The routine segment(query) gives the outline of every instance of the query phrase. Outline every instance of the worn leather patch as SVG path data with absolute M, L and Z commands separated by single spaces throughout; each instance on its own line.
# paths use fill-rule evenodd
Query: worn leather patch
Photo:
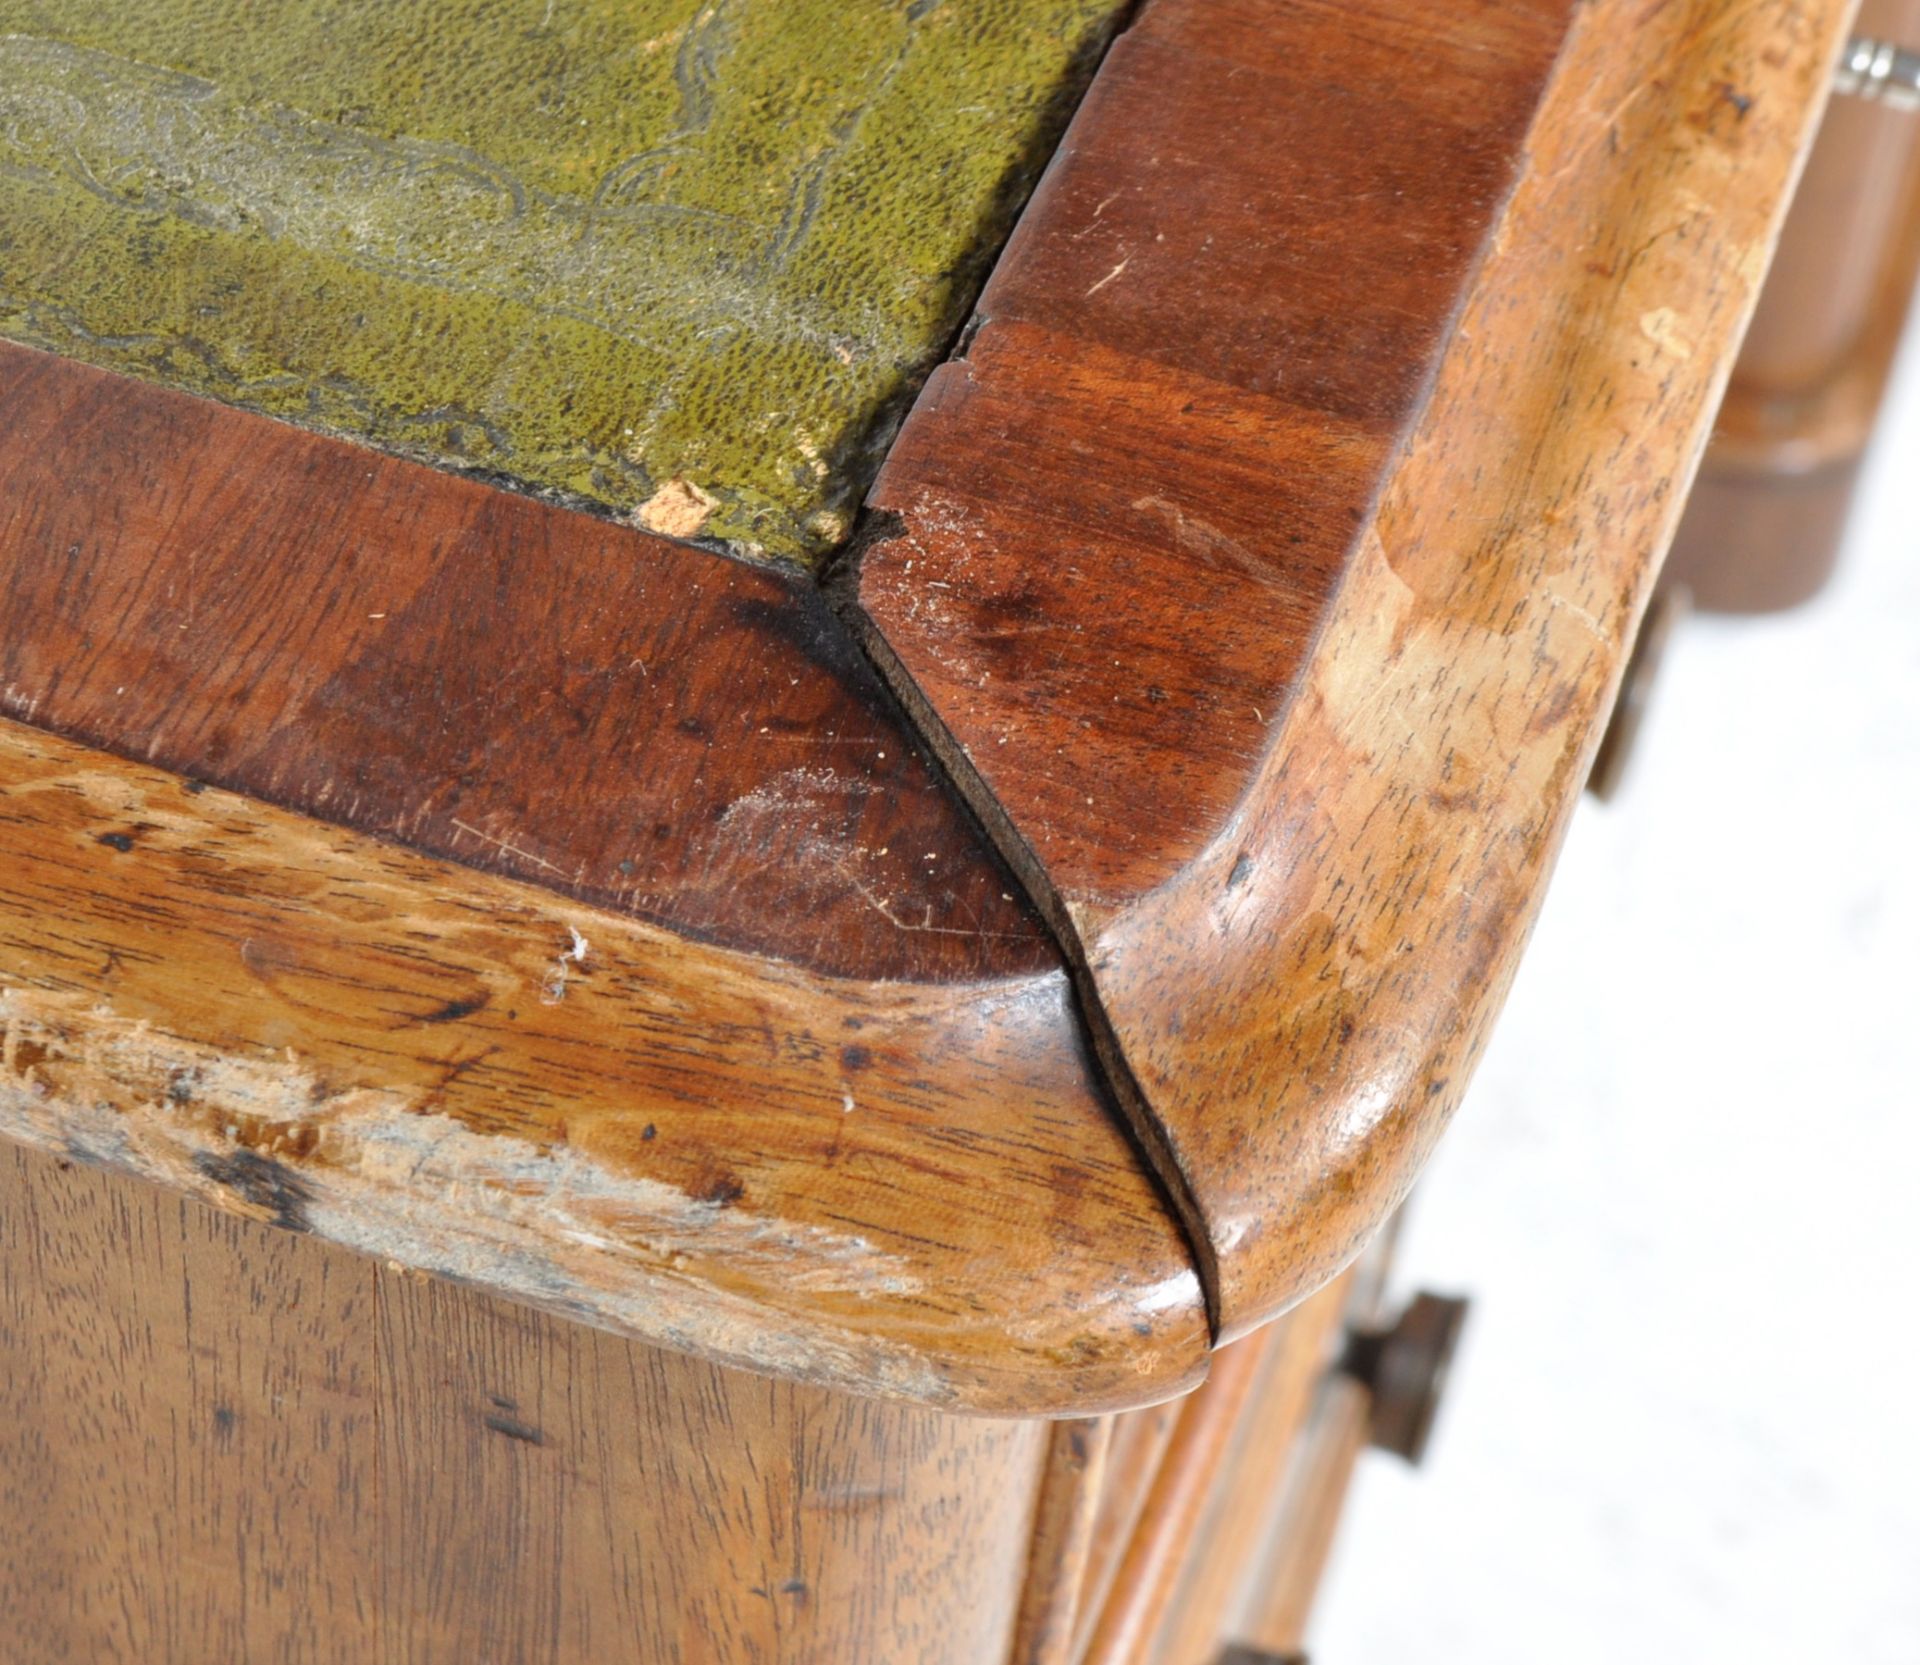
M 805 560 L 841 539 L 896 417 L 964 317 L 972 292 L 1121 8 L 1113 0 L 35 0 L 0 0 L 0 335 L 632 517 L 654 530 Z

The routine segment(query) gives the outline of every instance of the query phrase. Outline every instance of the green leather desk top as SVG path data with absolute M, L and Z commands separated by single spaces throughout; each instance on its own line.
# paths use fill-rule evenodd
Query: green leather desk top
M 839 541 L 903 404 L 963 319 L 972 292 L 1120 8 L 1114 0 L 79 0 L 0 0 L 0 335 L 620 513 L 654 529 L 803 561 Z

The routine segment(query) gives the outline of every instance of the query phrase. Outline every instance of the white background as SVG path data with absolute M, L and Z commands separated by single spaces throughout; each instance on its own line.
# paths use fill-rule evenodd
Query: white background
M 1313 1634 L 1313 1665 L 1618 1665 L 1622 1662 L 1920 1665 L 1920 638 L 1920 339 L 1910 338 L 1834 585 L 1808 609 L 1766 620 L 1693 619 L 1674 640 L 1627 785 L 1612 805 L 1581 809 L 1515 990 L 1473 1087 L 1412 1205 L 1397 1282 L 1472 1294 L 1475 1307 L 1427 1467 L 1415 1473 L 1378 1454 L 1364 1460 Z

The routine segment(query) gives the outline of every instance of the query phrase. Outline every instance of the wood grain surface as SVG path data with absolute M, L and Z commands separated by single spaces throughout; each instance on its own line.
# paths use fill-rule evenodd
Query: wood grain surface
M 0 697 L 24 725 L 0 729 L 0 972 L 8 1023 L 5 1131 L 724 1363 L 981 1412 L 1092 1412 L 1154 1400 L 1197 1379 L 1208 1342 L 1238 1335 L 1329 1278 L 1400 1198 L 1458 1098 L 1513 968 L 1822 98 L 1849 6 L 1546 0 L 1148 0 L 1110 56 L 986 295 L 963 357 L 933 378 L 877 488 L 868 539 L 842 577 L 871 651 L 1022 884 L 985 852 L 813 595 L 759 571 L 636 533 L 19 352 L 0 357 L 10 419 L 0 451 Z
M 918 693 L 955 736 L 1020 839 L 1024 867 L 1088 934 L 1199 857 L 1233 811 L 1271 739 L 1390 455 L 1427 387 L 1454 310 L 1521 161 L 1523 140 L 1563 32 L 1568 0 L 1434 7 L 1407 0 L 1331 5 L 1304 0 L 1153 0 L 1113 50 L 983 295 L 966 355 L 936 371 L 889 457 L 872 502 L 900 522 L 881 531 L 860 560 L 859 599 Z
M 1244 1338 L 1223 1352 L 1208 1383 L 1180 1404 L 1177 1424 L 1127 1542 L 1117 1575 L 1100 1605 L 1083 1613 L 1087 1637 L 1077 1658 L 1085 1665 L 1210 1665 L 1225 1640 L 1231 1600 L 1246 1574 L 1261 1531 L 1276 1505 L 1279 1485 L 1317 1383 L 1333 1363 L 1342 1329 L 1348 1280 L 1341 1278 L 1259 1334 Z
M 1330 1555 L 1356 1465 L 1367 1446 L 1371 1403 L 1366 1387 L 1347 1375 L 1332 1374 L 1320 1383 L 1312 1410 L 1297 1440 L 1260 1567 L 1261 1576 L 1246 1590 L 1231 1632 L 1235 1640 L 1278 1655 L 1303 1649 L 1309 1621 Z
M 1162 1463 L 1188 1403 L 1185 1398 L 1116 1415 L 1076 1613 L 1073 1645 L 1067 1657 L 1076 1663 L 1084 1659 L 1093 1633 L 1114 1594 L 1115 1585 L 1149 1501 Z
M 1255 1397 L 1268 1347 L 1277 1330 L 1248 1338 L 1222 1351 L 1207 1382 L 1182 1402 L 1174 1428 L 1105 1604 L 1093 1618 L 1092 1630 L 1082 1657 L 1086 1665 L 1125 1665 L 1150 1658 L 1147 1652 L 1174 1597 L 1189 1555 L 1203 1550 L 1198 1527 L 1220 1481 L 1248 1407 Z
M 1194 1387 L 1210 1353 L 1327 1283 L 1400 1199 L 1459 1097 L 1522 946 L 1821 103 L 1847 0 L 1733 7 L 1720 0 L 1147 0 L 1110 58 L 982 303 L 981 323 L 908 421 L 840 595 L 907 719 L 799 581 L 17 351 L 0 358 L 0 854 L 0 1135 L 35 1148 L 0 1165 L 6 1611 L 46 1660 L 279 1646 L 288 1658 L 600 1657 L 981 1660 L 1005 1656 L 1202 1657 L 1227 1594 L 1257 1522 L 1250 1482 L 1275 1473 L 1340 1291 L 1237 1343 L 1179 1411 L 1075 1451 L 1072 1426 Z M 1088 1510 L 1109 1438 L 1125 1547 Z M 916 726 L 966 797 L 997 857 L 913 746 Z
M 0 343 L 0 713 L 167 769 L 710 940 L 842 975 L 933 982 L 1034 971 L 1059 962 L 1001 862 L 933 781 L 889 697 L 807 582 L 38 352 Z
M 1457 1101 L 1514 968 L 1827 88 L 1851 6 L 1628 0 L 1433 7 L 1422 0 L 1152 0 L 1111 55 L 987 292 L 965 356 L 931 380 L 874 492 L 885 516 L 846 582 L 872 649 L 1070 949 L 1103 1062 L 1195 1233 L 1222 1337 L 1238 1335 L 1326 1280 L 1399 1200 Z
M 1738 358 L 1668 563 L 1667 577 L 1687 588 L 1698 606 L 1716 611 L 1753 612 L 1795 606 L 1815 594 L 1834 569 L 1857 479 L 1920 279 L 1920 127 L 1909 112 L 1854 98 L 1836 97 L 1829 104 Z M 1855 32 L 1900 43 L 1920 38 L 1920 0 L 1864 0 Z
M 1105 1500 L 1107 1461 L 1120 1417 L 1062 1419 L 1052 1425 L 1035 1511 L 1034 1541 L 1024 1574 L 1019 1614 L 1008 1665 L 1074 1665 L 1075 1623 L 1084 1602 L 1090 1554 Z
M 1260 1381 L 1198 1527 L 1175 1590 L 1150 1646 L 1140 1656 L 1154 1665 L 1214 1665 L 1233 1636 L 1230 1620 L 1245 1586 L 1265 1574 L 1259 1563 L 1290 1467 L 1298 1455 L 1315 1394 L 1338 1360 L 1349 1296 L 1347 1277 L 1322 1288 L 1272 1326 Z
M 8 1663 L 271 1660 L 288 1665 L 508 1665 L 844 1664 L 863 1660 L 968 1665 L 1006 1657 L 1029 1541 L 1048 1425 L 940 1415 L 722 1370 L 212 1211 L 144 1184 L 9 1147 L 0 1151 L 0 1646 Z
M 290 1664 L 375 1657 L 377 1561 L 357 1541 L 378 1512 L 369 1469 L 378 1431 L 372 1339 L 377 1328 L 374 1264 L 210 1213 L 187 1201 L 7 1144 L 0 1149 L 0 1630 L 10 1663 L 283 1659 Z
M 226 1208 L 521 1298 L 584 1321 L 716 1360 L 846 1389 L 974 1410 L 1038 1414 L 1146 1403 L 1190 1385 L 1203 1370 L 1208 1330 L 1188 1249 L 1090 1071 L 1061 972 L 949 987 L 829 980 L 678 936 L 0 721 L 0 1131 L 15 1139 L 159 1180 Z

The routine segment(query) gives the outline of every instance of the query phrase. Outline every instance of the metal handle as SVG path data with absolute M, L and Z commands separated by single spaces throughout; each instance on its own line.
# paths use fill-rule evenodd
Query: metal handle
M 1860 98 L 1878 101 L 1892 108 L 1908 111 L 1920 111 L 1920 52 L 1863 36 L 1848 43 L 1835 76 L 1835 91 Z

